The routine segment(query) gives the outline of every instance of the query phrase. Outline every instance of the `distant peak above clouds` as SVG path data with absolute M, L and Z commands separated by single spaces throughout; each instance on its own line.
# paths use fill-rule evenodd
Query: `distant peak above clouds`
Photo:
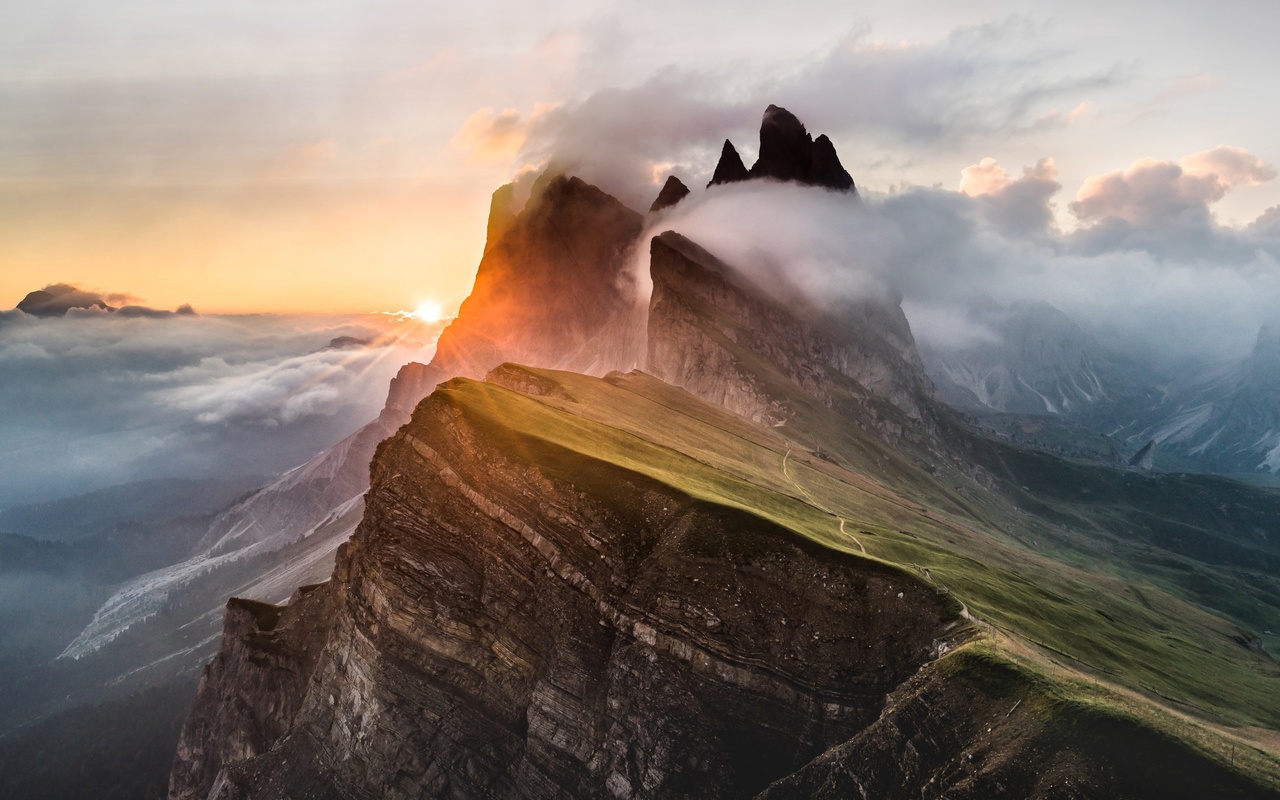
M 117 313 L 122 317 L 140 317 L 193 316 L 197 313 L 190 304 L 184 304 L 174 311 L 156 309 L 128 302 L 137 299 L 128 294 L 118 293 L 104 295 L 98 292 L 80 289 L 69 284 L 49 284 L 43 289 L 30 292 L 16 306 L 16 310 L 38 317 L 63 317 L 73 309 L 98 309 L 103 312 Z M 117 307 L 110 303 L 129 303 Z
M 64 316 L 71 308 L 99 308 L 105 311 L 115 311 L 115 308 L 107 304 L 104 298 L 96 292 L 87 292 L 67 284 L 50 284 L 43 289 L 30 292 L 17 304 L 17 309 L 31 315 L 43 317 Z

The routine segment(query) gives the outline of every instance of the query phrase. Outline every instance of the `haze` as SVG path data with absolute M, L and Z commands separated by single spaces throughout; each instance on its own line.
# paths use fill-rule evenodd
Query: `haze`
M 172 308 L 188 301 L 204 311 L 366 311 L 410 309 L 427 300 L 454 309 L 468 290 L 481 251 L 489 193 L 498 185 L 555 157 L 636 207 L 644 207 L 668 171 L 704 182 L 726 134 L 750 156 L 760 109 L 775 101 L 831 137 L 864 193 L 881 193 L 911 185 L 957 190 L 964 170 L 992 158 L 1013 175 L 1049 156 L 1063 188 L 1052 219 L 1067 230 L 1098 220 L 1067 211 L 1091 180 L 1149 159 L 1171 164 L 1227 144 L 1266 165 L 1280 161 L 1274 136 L 1280 111 L 1267 101 L 1280 8 L 1264 2 L 1187 3 L 1081 2 L 1026 5 L 998 0 L 975 3 L 770 4 L 580 3 L 428 5 L 388 2 L 111 4 L 60 1 L 8 8 L 0 51 L 0 305 L 53 281 L 133 295 L 152 307 Z M 1260 170 L 1204 203 L 1222 226 L 1243 226 L 1280 202 L 1274 171 Z

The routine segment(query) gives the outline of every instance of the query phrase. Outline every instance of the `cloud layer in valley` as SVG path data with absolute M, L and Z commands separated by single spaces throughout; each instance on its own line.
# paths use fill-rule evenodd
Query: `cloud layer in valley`
M 267 475 L 300 463 L 376 416 L 384 401 L 389 380 L 404 362 L 431 354 L 420 349 L 437 335 L 439 326 L 405 325 L 388 317 L 214 316 L 110 313 L 96 309 L 71 309 L 64 317 L 40 318 L 18 311 L 0 312 L 0 432 L 0 506 L 41 500 L 144 478 L 186 476 Z

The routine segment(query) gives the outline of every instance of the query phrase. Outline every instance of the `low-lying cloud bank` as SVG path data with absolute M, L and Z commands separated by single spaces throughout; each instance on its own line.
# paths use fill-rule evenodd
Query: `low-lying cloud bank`
M 384 316 L 336 317 L 308 316 L 209 316 L 110 313 L 93 308 L 68 310 L 65 317 L 41 318 L 18 311 L 0 312 L 0 474 L 0 506 L 37 501 L 144 478 L 268 474 L 297 465 L 374 417 L 383 405 L 390 377 L 406 361 L 426 357 L 440 326 L 406 324 Z M 341 336 L 346 347 L 328 347 Z
M 1045 158 L 1015 178 L 990 158 L 963 171 L 959 191 L 922 187 L 862 198 L 795 185 L 756 181 L 715 187 L 692 195 L 653 222 L 650 233 L 674 228 L 772 289 L 795 291 L 821 304 L 873 295 L 901 296 L 917 336 L 939 345 L 960 345 L 995 335 L 981 324 L 981 310 L 996 304 L 1045 300 L 1087 326 L 1142 340 L 1170 355 L 1234 356 L 1250 346 L 1261 324 L 1280 317 L 1280 207 L 1269 210 L 1247 227 L 1220 225 L 1211 206 L 1236 187 L 1274 180 L 1277 171 L 1243 149 L 1223 146 L 1189 155 L 1177 161 L 1141 160 L 1127 168 L 1088 180 L 1067 207 L 1072 224 L 1063 230 L 1056 205 L 1062 190 L 1053 161 Z

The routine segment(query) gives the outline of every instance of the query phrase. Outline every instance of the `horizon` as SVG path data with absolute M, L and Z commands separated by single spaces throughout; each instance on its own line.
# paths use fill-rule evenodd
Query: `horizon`
M 1280 162 L 1272 137 L 1280 113 L 1256 101 L 1271 59 L 1266 33 L 1280 23 L 1280 8 L 1245 0 L 1206 9 L 1135 2 L 1063 4 L 1028 14 L 1017 3 L 991 0 L 961 11 L 938 1 L 864 6 L 857 14 L 819 3 L 785 13 L 765 6 L 699 9 L 692 17 L 625 5 L 603 13 L 568 3 L 536 11 L 494 4 L 501 22 L 477 25 L 468 11 L 428 17 L 407 9 L 329 2 L 299 18 L 288 5 L 268 11 L 235 4 L 156 17 L 141 3 L 120 4 L 109 17 L 66 1 L 21 11 L 0 42 L 0 96 L 5 98 L 8 135 L 0 140 L 0 180 L 12 211 L 0 219 L 0 302 L 16 302 L 33 289 L 61 282 L 106 293 L 127 293 L 158 309 L 187 303 L 212 313 L 354 313 L 411 309 L 426 299 L 454 309 L 467 294 L 482 250 L 491 191 L 555 159 L 641 211 L 672 171 L 691 185 L 708 177 L 723 138 L 731 138 L 750 162 L 759 113 L 769 101 L 791 109 L 815 132 L 828 133 L 864 195 L 893 195 L 905 187 L 974 188 L 993 170 L 1012 176 L 1052 158 L 1062 187 L 1053 217 L 1065 234 L 1085 222 L 1067 209 L 1093 181 L 1151 158 L 1169 164 L 1225 146 L 1240 148 L 1266 167 Z M 1259 172 L 1213 197 L 1211 210 L 1222 227 L 1238 229 L 1280 203 L 1280 183 Z M 714 27 L 713 39 L 691 35 Z

